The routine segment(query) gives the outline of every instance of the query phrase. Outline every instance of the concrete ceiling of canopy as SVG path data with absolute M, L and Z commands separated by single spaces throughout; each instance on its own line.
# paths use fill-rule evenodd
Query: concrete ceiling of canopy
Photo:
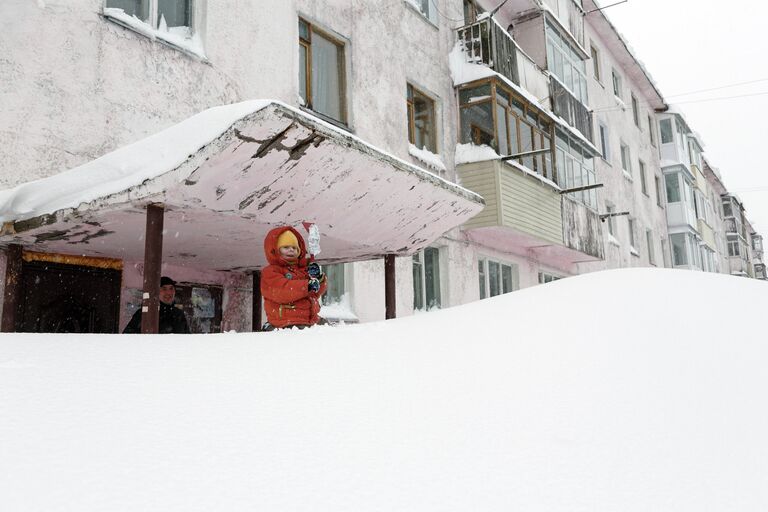
M 577 251 L 566 246 L 548 241 L 502 226 L 475 228 L 464 232 L 471 241 L 491 247 L 503 252 L 507 252 L 524 257 L 534 256 L 541 264 L 559 268 L 564 268 L 576 263 L 585 262 L 599 261 L 599 258 Z
M 409 255 L 425 247 L 445 232 L 471 218 L 484 208 L 482 198 L 437 176 L 395 158 L 304 113 L 275 104 L 235 123 L 230 129 L 172 171 L 115 194 L 82 205 L 5 225 L 0 244 L 17 243 L 35 250 L 141 260 L 144 252 L 145 205 L 160 202 L 166 207 L 163 259 L 168 263 L 223 270 L 249 270 L 265 265 L 262 243 L 268 229 L 285 224 L 301 227 L 302 222 L 317 223 L 321 233 L 321 261 L 348 261 L 372 259 L 387 254 Z

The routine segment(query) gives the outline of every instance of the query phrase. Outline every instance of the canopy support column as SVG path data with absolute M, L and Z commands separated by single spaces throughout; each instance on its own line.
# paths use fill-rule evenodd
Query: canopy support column
M 261 332 L 263 323 L 262 320 L 262 297 L 260 287 L 260 280 L 261 270 L 255 270 L 252 275 L 253 279 L 252 308 L 252 332 Z
M 391 319 L 396 318 L 396 282 L 395 259 L 395 255 L 390 254 L 384 256 L 385 276 L 385 319 Z
M 2 316 L 0 331 L 5 332 L 14 332 L 16 327 L 16 317 L 21 297 L 22 246 L 17 244 L 10 244 L 6 253 L 7 260 L 6 267 L 4 297 Z
M 164 212 L 164 206 L 156 204 L 149 204 L 147 210 L 145 237 L 144 268 L 144 274 L 142 304 L 142 313 L 141 334 L 157 334 L 159 330 L 159 290 L 161 274 Z

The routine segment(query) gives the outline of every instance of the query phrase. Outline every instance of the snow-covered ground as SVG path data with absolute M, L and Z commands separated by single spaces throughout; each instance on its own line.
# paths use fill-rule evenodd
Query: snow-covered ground
M 4 511 L 294 511 L 755 511 L 768 509 L 768 348 L 763 325 L 768 283 L 697 272 L 629 269 L 578 276 L 465 306 L 387 322 L 287 332 L 198 336 L 4 335 L 0 340 L 0 509 Z

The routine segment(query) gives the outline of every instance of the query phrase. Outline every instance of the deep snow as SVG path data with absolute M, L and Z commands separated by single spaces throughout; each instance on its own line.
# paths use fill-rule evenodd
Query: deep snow
M 3 511 L 384 511 L 755 511 L 768 509 L 768 414 L 763 397 L 768 386 L 768 351 L 763 325 L 768 283 L 722 275 L 667 270 L 629 269 L 578 276 L 456 308 L 385 322 L 288 332 L 188 336 L 4 335 L 0 338 L 0 506 Z

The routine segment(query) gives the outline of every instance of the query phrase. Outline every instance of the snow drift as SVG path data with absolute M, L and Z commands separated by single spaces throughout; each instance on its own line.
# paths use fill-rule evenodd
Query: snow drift
M 199 336 L 5 335 L 0 340 L 0 502 L 3 511 L 333 511 L 402 510 L 425 511 L 765 510 L 768 506 L 768 418 L 763 395 L 768 386 L 768 350 L 761 324 L 768 284 L 740 278 L 683 271 L 629 269 L 580 276 L 456 308 L 387 322 L 304 331 Z

